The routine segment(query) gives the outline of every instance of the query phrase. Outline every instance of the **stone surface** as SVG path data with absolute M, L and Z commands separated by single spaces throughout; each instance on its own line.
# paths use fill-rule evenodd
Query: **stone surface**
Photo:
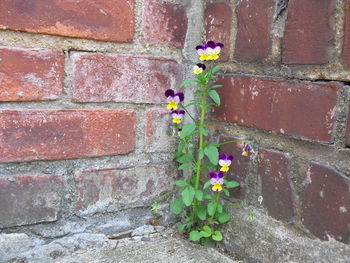
M 0 162 L 65 159 L 122 154 L 128 153 L 134 149 L 135 139 L 135 117 L 132 111 L 122 110 L 24 110 L 18 111 L 2 110 L 0 114 Z
M 345 21 L 345 31 L 343 49 L 342 56 L 343 60 L 347 67 L 350 67 L 350 0 L 347 0 L 346 10 Z
M 101 206 L 101 209 L 106 210 L 110 205 L 130 207 L 131 204 L 137 202 L 143 205 L 150 198 L 158 196 L 160 193 L 171 189 L 174 178 L 174 173 L 170 164 L 166 164 L 168 165 L 131 167 L 86 171 L 78 172 L 75 177 L 78 195 L 76 206 L 76 210 L 98 210 Z
M 132 232 L 131 235 L 132 236 L 139 236 L 148 235 L 157 231 L 155 229 L 152 225 L 145 225 L 140 227 L 139 227 Z
M 288 163 L 288 159 L 282 154 L 265 150 L 259 150 L 259 156 L 258 171 L 260 175 L 263 201 L 263 205 L 267 208 L 269 214 L 276 219 L 289 222 L 293 220 L 294 212 L 294 195 L 289 178 Z
M 250 158 L 242 155 L 242 148 L 238 147 L 236 143 L 231 143 L 229 144 L 225 144 L 220 147 L 220 153 L 223 153 L 234 156 L 234 159 L 230 167 L 230 169 L 227 173 L 229 180 L 234 180 L 239 182 L 240 186 L 236 188 L 230 189 L 231 196 L 234 198 L 244 199 L 245 195 L 247 191 L 246 178 L 249 172 L 250 164 Z M 225 142 L 238 139 L 236 138 L 222 136 L 220 138 L 220 142 Z
M 73 65 L 72 78 L 72 95 L 74 100 L 78 102 L 98 102 L 109 101 L 139 103 L 165 103 L 164 91 L 169 88 L 176 89 L 180 82 L 182 76 L 179 64 L 172 60 L 118 55 L 91 53 L 74 53 L 71 57 Z
M 82 1 L 60 0 L 3 0 L 1 4 L 0 15 L 0 28 L 5 27 L 11 30 L 16 30 L 37 33 L 51 34 L 56 35 L 119 42 L 131 42 L 133 38 L 134 28 L 134 0 L 88 0 Z
M 219 61 L 228 61 L 231 51 L 231 47 L 230 40 L 231 32 L 232 10 L 231 5 L 229 1 L 219 2 L 211 3 L 206 6 L 204 17 L 205 17 L 205 32 L 206 40 L 212 40 L 216 42 L 220 42 L 224 44 L 224 48 L 220 55 Z
M 249 209 L 235 208 L 231 208 L 230 212 L 235 218 L 225 225 L 222 231 L 225 235 L 223 242 L 224 247 L 227 251 L 237 253 L 239 257 L 244 259 L 244 262 L 259 263 L 331 263 L 348 263 L 350 256 L 350 246 L 333 240 L 328 242 L 318 240 L 314 240 L 300 235 L 300 232 L 294 231 L 289 227 L 282 223 L 272 219 L 264 214 L 260 211 L 253 208 Z M 251 211 L 255 214 L 255 219 L 252 221 L 248 219 L 248 215 Z
M 347 146 L 350 146 L 350 106 L 349 109 L 347 121 L 347 126 L 345 138 L 346 141 L 345 142 Z
M 64 55 L 62 51 L 56 50 L 39 50 L 12 48 L 0 48 L 0 101 L 24 101 L 47 100 L 57 99 L 62 92 L 64 76 Z
M 185 7 L 179 4 L 175 4 L 170 2 L 166 2 L 162 0 L 146 0 L 144 5 L 143 26 L 143 38 L 146 43 L 153 44 L 166 44 L 178 48 L 183 48 L 186 36 L 187 28 L 187 18 L 186 11 Z
M 270 0 L 261 1 L 259 0 L 243 0 L 238 2 L 237 11 L 237 31 L 234 58 L 239 61 L 246 62 L 259 62 L 268 56 L 271 45 L 270 31 L 272 20 L 274 1 Z
M 173 152 L 177 149 L 175 137 L 171 136 L 172 132 L 171 125 L 172 127 L 171 120 L 171 114 L 166 110 L 151 110 L 147 112 L 146 128 L 145 145 L 147 152 Z
M 15 257 L 20 253 L 26 252 L 27 251 L 34 247 L 34 243 L 26 234 L 22 233 L 14 233 L 12 234 L 0 234 L 0 261 L 3 262 L 6 260 L 10 260 L 10 259 Z
M 216 119 L 236 123 L 242 126 L 253 127 L 271 131 L 277 133 L 294 135 L 316 140 L 331 141 L 336 112 L 336 106 L 340 85 L 332 82 L 322 83 L 285 81 L 277 78 L 264 78 L 249 76 L 228 75 L 230 76 L 219 76 L 218 84 L 225 85 L 217 91 L 221 94 L 221 105 L 216 111 Z
M 288 6 L 288 16 L 284 34 L 282 52 L 282 62 L 288 64 L 322 64 L 326 63 L 330 60 L 331 56 L 330 50 L 332 49 L 334 33 L 333 17 L 335 9 L 335 4 L 336 0 L 310 0 L 306 1 L 300 0 L 290 0 Z
M 347 244 L 350 242 L 350 233 L 349 229 L 350 215 L 350 180 L 328 168 L 317 164 L 311 164 L 308 171 L 307 178 L 307 186 L 305 190 L 304 202 L 302 209 L 302 223 L 316 236 L 325 240 L 332 238 Z
M 63 196 L 63 182 L 62 178 L 52 175 L 22 175 L 14 177 L 10 179 L 0 178 L 0 211 L 4 211 L 0 215 L 0 227 L 19 226 L 42 222 L 48 222 L 57 220 L 58 212 L 60 211 L 61 203 Z

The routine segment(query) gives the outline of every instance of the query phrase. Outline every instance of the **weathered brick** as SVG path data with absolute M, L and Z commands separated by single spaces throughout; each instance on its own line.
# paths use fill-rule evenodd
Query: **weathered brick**
M 212 3 L 206 6 L 205 13 L 205 32 L 207 40 L 212 40 L 216 42 L 222 42 L 225 46 L 221 53 L 219 60 L 222 61 L 227 61 L 229 58 L 231 52 L 230 47 L 231 26 L 232 16 L 232 9 L 228 0 L 223 2 L 218 2 Z
M 258 62 L 267 57 L 269 53 L 271 44 L 270 30 L 272 21 L 272 16 L 274 1 L 270 0 L 261 1 L 261 0 L 243 0 L 238 2 L 237 11 L 237 29 L 235 53 L 234 57 L 236 60 L 246 62 Z
M 159 196 L 160 193 L 168 190 L 172 187 L 174 178 L 174 169 L 170 163 L 166 165 L 153 165 L 133 167 L 108 169 L 77 172 L 75 178 L 77 188 L 78 198 L 76 204 L 76 210 L 84 210 L 92 206 L 97 206 L 101 204 L 109 203 L 110 205 L 129 206 L 133 203 L 138 202 L 144 202 L 151 198 Z
M 72 55 L 73 67 L 73 87 L 72 93 L 74 101 L 83 102 L 98 102 L 109 101 L 139 103 L 165 103 L 164 91 L 169 88 L 176 89 L 181 80 L 181 69 L 179 64 L 172 60 L 116 55 L 81 53 L 76 53 Z
M 329 236 L 339 241 L 346 243 L 349 241 L 350 235 L 349 227 L 350 217 L 350 180 L 329 168 L 316 164 L 311 164 L 307 174 L 307 186 L 305 190 L 304 202 L 302 208 L 302 222 L 307 229 L 316 236 L 322 239 L 327 240 Z
M 345 142 L 347 146 L 350 146 L 350 108 L 349 106 L 349 111 L 347 120 L 347 124 L 346 137 L 345 136 L 346 140 Z
M 349 67 L 350 67 L 350 0 L 347 0 L 346 14 L 345 19 L 345 27 L 344 38 L 343 53 L 342 55 L 344 63 Z
M 275 218 L 279 220 L 287 221 L 287 222 L 292 220 L 294 215 L 294 196 L 293 192 L 288 175 L 288 161 L 283 154 L 273 152 L 265 150 L 261 150 L 259 153 L 259 160 L 258 169 L 261 180 L 263 204 L 267 209 L 269 214 Z
M 63 193 L 63 181 L 60 177 L 53 175 L 23 175 L 19 176 L 16 176 L 9 179 L 5 178 L 0 178 L 0 212 L 0 227 L 5 227 L 25 225 L 42 222 L 48 222 L 57 220 L 57 216 L 59 211 Z
M 135 118 L 133 112 L 124 110 L 28 110 L 18 111 L 2 110 L 0 114 L 0 162 L 26 161 L 63 159 L 89 157 L 122 154 L 128 153 L 134 149 L 135 139 Z
M 218 90 L 222 98 L 221 106 L 217 109 L 216 114 L 217 119 L 236 123 L 243 126 L 260 128 L 274 132 L 285 134 L 295 135 L 311 139 L 327 141 L 331 142 L 336 111 L 336 106 L 340 84 L 331 82 L 326 83 L 300 82 L 284 81 L 283 79 L 275 78 L 264 78 L 249 76 L 244 76 L 233 75 L 229 76 L 219 76 L 218 83 L 225 86 Z
M 145 145 L 148 152 L 172 152 L 176 151 L 175 138 L 171 136 L 172 134 L 172 123 L 171 121 L 172 119 L 169 111 L 163 110 L 151 110 L 147 112 L 146 129 Z
M 143 37 L 144 41 L 150 44 L 165 44 L 179 48 L 183 48 L 186 36 L 188 19 L 187 20 L 186 10 L 184 6 L 160 0 L 147 0 L 144 5 L 143 26 Z
M 282 62 L 288 64 L 323 64 L 329 62 L 331 53 L 330 53 L 333 43 L 334 32 L 332 23 L 336 0 L 310 0 L 306 1 L 302 0 L 290 0 L 288 6 L 288 16 L 285 28 L 282 51 Z
M 21 101 L 48 100 L 57 99 L 62 92 L 64 75 L 64 55 L 62 51 L 56 50 L 37 50 L 13 48 L 0 48 L 0 101 Z
M 133 40 L 134 26 L 134 0 L 88 0 L 82 1 L 60 0 L 4 0 L 1 2 L 0 15 L 0 27 L 6 27 L 11 30 L 16 30 L 30 32 L 91 39 L 108 41 L 123 42 L 130 42 Z
M 249 171 L 250 163 L 250 158 L 242 155 L 242 148 L 238 147 L 236 143 L 232 143 L 228 144 L 220 146 L 220 153 L 224 153 L 226 154 L 233 155 L 235 159 L 233 161 L 228 172 L 227 171 L 227 176 L 230 180 L 234 180 L 240 182 L 240 187 L 231 189 L 231 196 L 235 198 L 244 199 L 247 190 L 246 179 Z M 237 138 L 227 137 L 221 137 L 219 142 L 226 142 L 238 139 Z

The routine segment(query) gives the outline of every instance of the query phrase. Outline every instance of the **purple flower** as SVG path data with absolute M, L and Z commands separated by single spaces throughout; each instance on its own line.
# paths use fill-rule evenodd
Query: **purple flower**
M 224 46 L 222 43 L 217 43 L 213 41 L 209 40 L 205 45 L 200 45 L 196 47 L 197 53 L 200 57 L 201 62 L 202 61 L 211 60 L 216 60 L 219 58 L 219 54 L 221 50 Z
M 178 103 L 184 100 L 184 94 L 181 92 L 175 93 L 175 91 L 171 89 L 169 89 L 165 91 L 165 96 L 167 97 L 167 101 L 168 103 L 167 108 L 170 110 L 176 110 L 178 107 Z
M 172 121 L 173 123 L 180 124 L 182 121 L 183 116 L 185 113 L 185 111 L 183 110 L 173 110 L 171 113 L 173 119 Z
M 245 144 L 243 148 L 242 155 L 245 156 L 249 156 L 247 155 L 251 152 L 255 152 L 254 151 L 250 144 Z
M 206 68 L 206 66 L 204 64 L 200 63 L 199 63 L 195 65 L 193 69 L 194 73 L 195 74 L 197 75 L 202 73 Z
M 220 171 L 216 173 L 217 172 L 211 171 L 209 174 L 210 178 L 210 182 L 212 186 L 213 184 L 212 190 L 216 192 L 221 191 L 222 191 L 222 185 L 224 182 L 224 178 L 223 180 L 224 174 L 224 172 Z
M 229 165 L 230 167 L 232 160 L 235 158 L 231 155 L 221 154 L 219 156 L 219 164 L 221 167 L 220 171 L 225 172 L 227 172 L 229 169 Z

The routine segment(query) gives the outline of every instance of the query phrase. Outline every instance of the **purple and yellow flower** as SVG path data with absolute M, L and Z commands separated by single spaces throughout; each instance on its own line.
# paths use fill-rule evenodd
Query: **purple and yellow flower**
M 221 43 L 217 43 L 213 41 L 209 41 L 204 45 L 200 45 L 196 47 L 197 53 L 200 57 L 198 58 L 202 61 L 213 60 L 217 60 L 221 51 L 221 49 L 225 46 Z
M 231 155 L 221 154 L 219 156 L 219 164 L 221 167 L 220 171 L 225 172 L 227 172 L 229 169 L 229 165 L 230 167 L 232 160 L 235 158 Z
M 198 63 L 198 64 L 194 66 L 193 70 L 194 74 L 195 74 L 197 75 L 202 73 L 206 68 L 206 66 L 204 64 L 200 63 Z
M 242 154 L 243 156 L 247 156 L 250 154 L 248 153 L 254 152 L 254 151 L 250 144 L 245 144 L 243 148 Z
M 180 124 L 182 121 L 183 115 L 184 117 L 185 111 L 183 110 L 173 110 L 171 113 L 173 119 L 172 122 L 178 124 Z
M 224 174 L 224 172 L 220 171 L 216 173 L 213 171 L 212 170 L 209 174 L 210 178 L 210 184 L 213 185 L 212 189 L 214 192 L 218 192 L 222 191 L 222 185 L 224 182 L 224 178 L 223 180 Z
M 184 99 L 184 94 L 181 92 L 175 93 L 175 91 L 171 89 L 169 89 L 165 91 L 165 95 L 167 98 L 168 106 L 167 104 L 167 109 L 172 110 L 176 110 L 178 107 L 179 102 L 183 101 Z

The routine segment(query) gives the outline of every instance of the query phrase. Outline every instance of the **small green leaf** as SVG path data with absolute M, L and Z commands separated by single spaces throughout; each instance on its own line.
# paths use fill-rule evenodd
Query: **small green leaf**
M 211 184 L 210 181 L 208 181 L 204 184 L 203 189 L 205 189 L 209 188 Z
M 213 236 L 212 234 L 212 239 L 216 241 L 222 241 L 223 237 L 220 231 L 214 231 Z
M 204 220 L 206 219 L 207 211 L 206 213 L 206 209 L 205 207 L 201 207 L 196 210 L 197 215 L 200 220 Z
M 221 204 L 217 204 L 217 211 L 218 213 L 222 213 L 223 211 L 223 206 Z
M 225 181 L 225 186 L 228 188 L 234 188 L 239 186 L 240 184 L 238 182 L 234 181 Z
M 220 70 L 220 66 L 214 66 L 211 71 L 212 73 L 213 74 Z
M 176 161 L 178 161 L 180 163 L 188 163 L 192 161 L 193 160 L 193 156 L 189 153 L 185 153 L 187 154 L 184 154 L 177 158 Z
M 208 214 L 209 216 L 213 216 L 215 213 L 217 205 L 217 204 L 212 202 L 208 204 L 207 208 Z
M 220 223 L 224 223 L 228 222 L 231 218 L 227 213 L 221 213 L 218 217 L 218 219 Z
M 213 199 L 213 196 L 212 196 L 208 194 L 207 193 L 204 197 L 204 199 L 211 200 Z
M 200 231 L 200 233 L 202 236 L 203 237 L 210 237 L 212 234 L 212 229 L 208 226 L 203 226 L 202 231 Z
M 178 228 L 178 232 L 181 233 L 183 232 L 187 224 L 179 224 L 177 230 Z
M 208 132 L 206 128 L 202 126 L 199 126 L 199 129 L 201 133 L 205 136 L 208 136 Z
M 198 190 L 195 192 L 195 196 L 198 201 L 202 201 L 203 200 L 203 196 L 204 192 L 202 190 Z
M 208 93 L 208 94 L 213 100 L 216 104 L 218 107 L 220 104 L 220 97 L 218 93 L 216 93 L 218 92 L 214 90 L 210 90 Z
M 175 183 L 177 186 L 184 187 L 188 185 L 188 183 L 186 181 L 182 180 L 176 180 Z
M 184 125 L 182 129 L 180 138 L 182 138 L 182 139 L 186 137 L 191 135 L 194 130 L 195 132 L 196 126 L 196 125 L 192 123 L 188 123 Z
M 218 150 L 215 146 L 211 145 L 210 145 L 208 146 L 204 149 L 204 152 L 207 157 L 208 156 L 209 159 L 212 164 L 217 165 L 219 158 L 219 154 Z
M 182 194 L 181 192 L 183 202 L 186 206 L 190 206 L 192 203 L 193 199 L 195 195 L 195 191 L 192 186 L 187 186 L 182 192 Z
M 194 82 L 198 83 L 198 80 L 196 79 L 188 79 L 184 80 L 180 85 L 180 89 L 181 88 L 189 84 L 190 83 Z
M 198 156 L 201 161 L 204 157 L 204 152 L 201 148 L 199 151 L 199 155 Z
M 202 237 L 202 236 L 199 231 L 191 231 L 189 237 L 190 240 L 193 241 L 197 241 L 201 239 Z
M 191 167 L 191 163 L 185 163 L 183 164 L 178 167 L 178 170 L 183 170 Z
M 170 209 L 174 214 L 178 214 L 182 213 L 182 212 L 184 208 L 184 204 L 181 198 L 178 198 L 176 199 L 170 203 Z
M 228 190 L 224 188 L 223 191 L 225 195 L 229 197 L 230 195 L 230 194 Z
M 214 89 L 219 88 L 224 86 L 222 85 L 217 85 L 219 84 L 215 85 L 214 85 L 210 87 L 210 89 Z

